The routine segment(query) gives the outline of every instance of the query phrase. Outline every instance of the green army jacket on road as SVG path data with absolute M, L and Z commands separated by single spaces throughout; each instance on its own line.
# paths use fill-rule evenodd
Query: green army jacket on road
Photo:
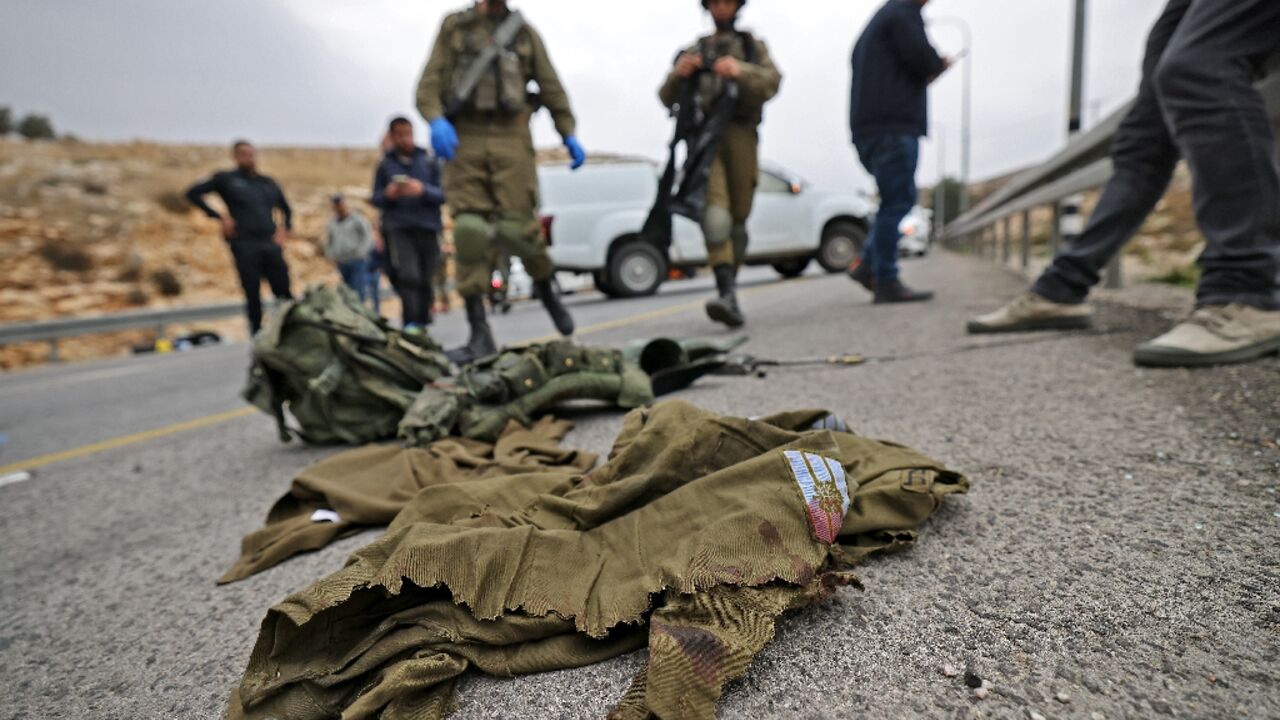
M 398 516 L 382 539 L 355 554 L 343 569 L 275 606 L 266 617 L 242 681 L 230 697 L 228 717 L 285 720 L 438 719 L 452 710 L 454 683 L 468 668 L 503 676 L 582 666 L 648 646 L 648 661 L 612 714 L 620 720 L 711 718 L 725 684 L 741 675 L 771 638 L 779 616 L 825 597 L 841 584 L 857 584 L 848 568 L 870 553 L 911 543 L 918 527 L 937 510 L 946 495 L 967 490 L 966 480 L 912 450 L 830 429 L 844 427 L 824 411 L 799 411 L 756 420 L 723 417 L 678 401 L 630 412 L 605 465 L 582 476 L 555 470 L 424 488 Z
M 530 81 L 538 86 L 540 103 L 551 112 L 556 129 L 564 137 L 574 136 L 576 123 L 568 97 L 539 33 L 527 23 L 517 36 L 508 53 L 504 53 L 497 63 L 497 73 L 487 73 L 455 122 L 463 127 L 471 122 L 486 124 L 496 115 L 517 118 L 534 109 L 527 104 L 526 89 Z M 502 19 L 488 17 L 473 8 L 449 14 L 444 20 L 419 83 L 417 94 L 418 109 L 424 118 L 431 120 L 444 116 L 464 73 L 483 47 L 489 43 Z
M 740 95 L 734 119 L 736 123 L 757 126 L 762 122 L 764 105 L 778 94 L 782 78 L 781 73 L 775 65 L 764 42 L 748 33 L 718 33 L 703 38 L 685 50 L 684 53 L 735 57 L 740 61 L 741 73 L 737 80 Z M 720 95 L 723 87 L 723 79 L 711 72 L 703 72 L 698 75 L 699 86 L 697 96 L 705 109 Z M 659 97 L 666 107 L 671 108 L 678 102 L 680 85 L 684 80 L 672 69 L 659 91 Z M 748 63 L 745 43 L 749 40 L 753 45 L 753 56 Z
M 404 448 L 397 445 L 372 445 L 340 453 L 306 469 L 293 480 L 290 490 L 270 510 L 264 527 L 244 537 L 239 560 L 217 582 L 235 582 L 279 564 L 293 555 L 322 548 L 344 536 L 372 526 L 386 526 L 424 487 L 447 483 L 461 483 L 502 476 L 523 475 L 550 468 L 583 474 L 596 465 L 596 454 L 559 447 L 573 423 L 545 416 L 528 428 L 512 421 L 493 444 L 461 438 L 446 438 L 422 448 Z

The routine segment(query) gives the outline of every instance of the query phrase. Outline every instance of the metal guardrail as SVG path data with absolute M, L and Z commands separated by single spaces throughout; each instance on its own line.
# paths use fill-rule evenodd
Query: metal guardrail
M 167 326 L 245 316 L 246 309 L 243 301 L 217 304 L 135 311 L 83 317 L 73 317 L 26 323 L 0 324 L 0 347 L 16 343 L 46 342 L 50 344 L 50 362 L 58 362 L 58 341 L 65 338 L 130 330 L 151 329 L 162 336 Z M 393 290 L 381 288 L 381 300 L 387 300 L 396 296 Z M 272 301 L 264 299 L 264 309 L 270 309 Z
M 967 245 L 975 255 L 989 255 L 1006 263 L 1012 258 L 1014 240 L 1012 219 L 1020 214 L 1020 256 L 1022 268 L 1027 269 L 1030 263 L 1030 212 L 1036 208 L 1051 207 L 1054 213 L 1051 244 L 1055 254 L 1062 239 L 1059 225 L 1061 201 L 1080 193 L 1101 187 L 1109 180 L 1113 172 L 1109 156 L 1112 139 L 1132 105 L 1131 101 L 1088 131 L 1073 138 L 1066 147 L 1040 164 L 1017 175 L 1001 188 L 941 230 L 940 239 L 952 248 Z M 1280 55 L 1267 62 L 1268 74 L 1258 85 L 1273 120 L 1280 126 Z M 1118 286 L 1120 282 L 1118 263 L 1113 265 L 1108 274 L 1108 285 Z
M 161 335 L 167 325 L 224 319 L 245 314 L 245 306 L 243 302 L 151 310 L 134 311 L 96 316 L 66 318 L 37 322 L 0 325 L 0 346 L 28 342 L 49 342 L 51 349 L 50 361 L 58 361 L 58 340 L 69 337 L 141 329 L 154 329 Z

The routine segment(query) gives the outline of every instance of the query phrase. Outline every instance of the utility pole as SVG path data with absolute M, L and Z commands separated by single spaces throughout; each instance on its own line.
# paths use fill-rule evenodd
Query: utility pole
M 1075 137 L 1083 128 L 1085 55 L 1087 24 L 1087 0 L 1074 0 L 1074 25 L 1069 106 L 1068 131 L 1069 138 Z M 1084 196 L 1076 195 L 1062 200 L 1059 231 L 1064 243 L 1073 243 L 1084 230 L 1085 221 L 1081 211 Z M 1116 288 L 1121 286 L 1119 255 L 1107 266 L 1105 287 Z
M 962 57 L 958 60 L 963 63 L 962 74 L 963 89 L 962 96 L 960 179 L 961 187 L 959 202 L 959 214 L 965 213 L 970 207 L 970 195 L 969 186 L 970 182 L 972 125 L 972 72 L 973 62 L 972 33 L 970 25 L 960 17 L 940 17 L 931 22 L 936 25 L 950 25 L 957 28 L 962 33 L 963 41 Z
M 964 86 L 962 101 L 962 146 L 961 163 L 962 185 L 959 201 L 961 214 L 968 211 L 970 204 L 970 195 L 969 184 L 971 180 L 971 136 L 972 128 L 971 124 L 972 108 L 972 70 L 973 64 L 971 31 L 968 25 L 964 24 L 966 56 L 963 60 L 963 82 Z
M 1079 133 L 1082 127 L 1084 65 L 1087 13 L 1086 4 L 1087 0 L 1075 0 L 1075 10 L 1072 67 L 1068 129 L 1069 137 Z
M 937 161 L 939 178 L 934 190 L 934 205 L 933 226 L 935 230 L 945 225 L 947 214 L 947 203 L 946 192 L 947 188 L 946 161 L 946 134 L 945 127 L 936 126 L 938 157 Z

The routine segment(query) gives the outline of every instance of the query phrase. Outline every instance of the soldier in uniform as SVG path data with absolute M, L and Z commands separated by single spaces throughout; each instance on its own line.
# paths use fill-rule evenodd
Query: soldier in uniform
M 498 56 L 469 92 L 464 92 L 465 78 L 513 13 L 504 0 L 482 0 L 471 7 L 445 17 L 417 89 L 418 109 L 431 126 L 434 150 L 447 162 L 444 174 L 445 191 L 455 218 L 454 235 L 457 289 L 464 300 L 471 336 L 461 355 L 478 358 L 496 352 L 484 305 L 493 253 L 498 249 L 520 257 L 535 283 L 536 292 L 561 335 L 571 336 L 575 324 L 550 282 L 555 270 L 546 250 L 538 216 L 539 192 L 529 119 L 540 105 L 548 108 L 576 169 L 586 161 L 585 152 L 575 136 L 575 120 L 568 98 L 539 34 L 529 25 L 514 21 L 519 28 L 511 42 L 498 48 Z M 538 96 L 528 94 L 529 82 L 537 84 Z
M 708 110 L 730 82 L 736 83 L 739 93 L 736 111 L 721 140 L 718 152 L 712 164 L 702 227 L 710 264 L 715 275 L 718 297 L 708 302 L 706 308 L 709 318 L 732 327 L 740 327 L 746 321 L 736 299 L 736 272 L 745 259 L 748 239 L 746 224 L 751 211 L 758 174 L 758 128 L 763 116 L 763 105 L 777 94 L 782 76 L 775 66 L 763 41 L 749 33 L 737 30 L 734 23 L 747 0 L 702 0 L 703 7 L 709 11 L 715 23 L 716 33 L 703 38 L 680 54 L 659 93 L 661 101 L 669 108 L 677 103 L 682 83 L 691 78 L 697 83 L 697 103 Z

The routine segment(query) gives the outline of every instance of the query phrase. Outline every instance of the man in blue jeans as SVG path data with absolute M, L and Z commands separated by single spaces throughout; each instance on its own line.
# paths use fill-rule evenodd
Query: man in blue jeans
M 895 303 L 925 301 L 934 297 L 932 292 L 911 290 L 900 281 L 898 263 L 899 225 L 917 202 L 915 178 L 919 153 L 919 138 L 928 135 L 927 87 L 952 64 L 939 55 L 928 40 L 921 11 L 929 0 L 888 0 L 869 22 L 853 51 L 850 114 L 851 136 L 862 164 L 876 180 L 881 200 L 872 231 L 862 257 L 849 268 L 850 277 L 874 293 L 875 303 Z

